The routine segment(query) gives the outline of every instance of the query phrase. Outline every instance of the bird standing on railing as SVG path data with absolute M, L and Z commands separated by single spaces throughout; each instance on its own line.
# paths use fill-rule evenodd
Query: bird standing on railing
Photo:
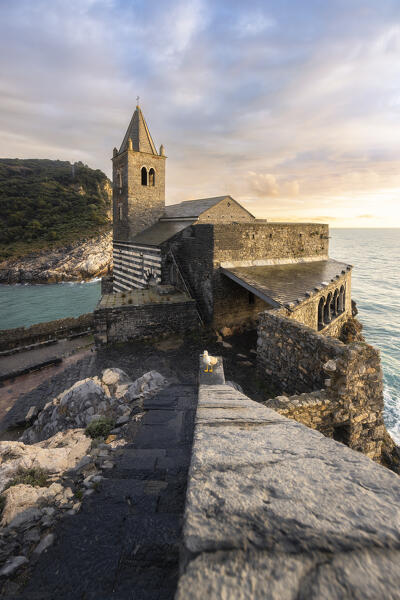
M 218 358 L 209 355 L 207 350 L 205 350 L 202 355 L 204 364 L 208 367 L 203 371 L 212 373 L 213 372 L 213 368 L 212 367 L 216 365 L 218 361 Z

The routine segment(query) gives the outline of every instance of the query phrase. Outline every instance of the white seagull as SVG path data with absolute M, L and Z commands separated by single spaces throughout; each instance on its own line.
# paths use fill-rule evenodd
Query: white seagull
M 212 373 L 213 372 L 213 368 L 212 367 L 216 365 L 218 361 L 218 358 L 209 355 L 207 350 L 205 350 L 202 356 L 204 364 L 208 367 L 203 371 Z

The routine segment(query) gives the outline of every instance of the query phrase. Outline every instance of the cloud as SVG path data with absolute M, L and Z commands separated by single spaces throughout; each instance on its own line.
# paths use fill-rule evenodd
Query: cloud
M 162 142 L 167 149 L 167 200 L 173 202 L 189 198 L 232 192 L 239 200 L 252 203 L 252 208 L 259 216 L 312 217 L 325 207 L 334 218 L 345 219 L 345 215 L 370 214 L 373 224 L 378 205 L 380 213 L 400 226 L 398 203 L 400 191 L 400 149 L 398 139 L 400 56 L 400 3 L 390 0 L 344 3 L 340 0 L 325 2 L 271 3 L 255 0 L 245 5 L 237 0 L 153 0 L 71 0 L 68 4 L 59 0 L 23 0 L 0 3 L 0 53 L 8 58 L 0 63 L 0 152 L 1 156 L 42 157 L 82 160 L 109 173 L 112 147 L 120 145 L 138 96 L 157 146 Z

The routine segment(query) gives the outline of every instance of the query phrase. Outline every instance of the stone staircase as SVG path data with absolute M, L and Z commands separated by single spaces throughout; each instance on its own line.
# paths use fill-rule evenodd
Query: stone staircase
M 21 600 L 41 600 L 57 598 L 57 600 L 126 600 L 134 598 L 138 600 L 165 600 L 173 598 L 177 586 L 179 562 L 179 547 L 185 499 L 187 474 L 190 461 L 195 411 L 197 402 L 197 388 L 192 385 L 170 385 L 152 398 L 144 401 L 145 414 L 139 423 L 133 443 L 115 452 L 115 464 L 102 483 L 99 491 L 84 499 L 79 514 L 64 518 L 55 528 L 56 541 L 51 550 L 41 555 L 22 594 L 16 597 Z

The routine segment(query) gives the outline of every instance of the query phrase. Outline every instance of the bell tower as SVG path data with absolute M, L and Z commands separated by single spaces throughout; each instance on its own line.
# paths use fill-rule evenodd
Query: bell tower
M 165 162 L 166 158 L 163 146 L 157 151 L 142 112 L 138 103 L 135 110 L 119 150 L 114 148 L 112 161 L 113 165 L 113 234 L 114 242 L 129 242 L 139 233 L 154 224 L 163 214 L 165 210 Z

